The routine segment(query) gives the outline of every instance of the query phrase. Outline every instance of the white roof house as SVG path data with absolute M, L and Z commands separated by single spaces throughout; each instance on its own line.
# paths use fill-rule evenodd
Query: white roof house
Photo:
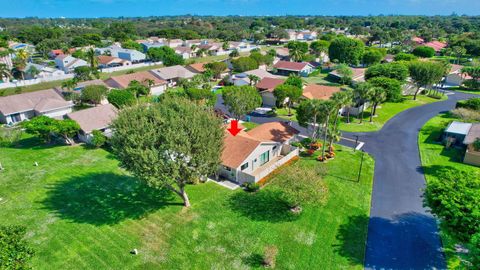
M 467 135 L 472 125 L 471 123 L 466 123 L 455 121 L 453 121 L 447 128 L 445 131 L 445 132 L 450 134 Z
M 70 55 L 60 55 L 55 58 L 55 62 L 57 67 L 62 70 L 66 73 L 70 73 L 73 72 L 76 67 L 84 66 L 88 66 L 88 63 L 84 60 L 76 58 Z

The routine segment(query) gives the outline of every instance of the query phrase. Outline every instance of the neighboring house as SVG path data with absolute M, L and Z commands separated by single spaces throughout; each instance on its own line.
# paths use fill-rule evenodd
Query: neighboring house
M 354 83 L 363 82 L 365 81 L 365 76 L 366 68 L 351 68 L 352 72 L 352 80 Z M 341 79 L 342 77 L 343 76 L 339 74 L 338 75 L 337 70 L 334 70 L 328 74 L 331 76 L 337 79 Z
M 58 68 L 66 73 L 72 73 L 76 67 L 84 66 L 88 66 L 88 63 L 84 60 L 76 58 L 70 55 L 60 55 L 55 58 L 55 63 Z
M 480 139 L 480 123 L 475 123 L 470 127 L 469 131 L 465 137 L 463 144 L 466 145 L 466 150 L 463 162 L 469 164 L 473 165 L 480 166 L 480 149 L 475 149 L 474 144 L 476 141 Z
M 146 60 L 146 55 L 143 53 L 136 50 L 130 49 L 116 49 L 118 50 L 110 51 L 111 55 L 111 56 L 121 58 L 121 59 L 130 61 L 131 63 L 135 63 L 142 62 Z
M 105 84 L 103 80 L 97 79 L 95 80 L 93 80 L 78 82 L 76 85 L 72 90 L 76 93 L 81 94 L 81 91 L 88 86 L 95 85 L 100 85 L 104 86 L 108 88 L 108 85 Z M 61 87 L 55 87 L 54 89 L 59 92 L 64 94 L 65 96 L 69 94 L 69 90 Z M 107 104 L 109 103 L 106 97 L 100 101 L 100 104 Z
M 0 97 L 0 123 L 11 124 L 23 121 L 41 115 L 45 115 L 51 117 L 59 117 L 71 112 L 74 105 L 72 101 L 67 101 L 56 91 L 52 89 L 44 90 L 8 96 Z
M 463 66 L 461 65 L 452 64 L 451 67 L 449 74 L 445 77 L 445 85 L 450 86 L 459 86 L 463 85 L 464 81 L 472 78 L 466 74 L 462 73 L 461 69 L 462 71 Z
M 292 73 L 303 77 L 307 77 L 308 75 L 314 71 L 314 66 L 307 62 L 295 62 L 283 61 L 279 61 L 273 65 L 276 70 L 278 75 L 288 76 Z
M 102 55 L 110 55 L 116 57 L 118 56 L 116 52 L 116 51 L 121 50 L 122 50 L 122 47 L 118 45 L 112 45 L 107 47 L 101 48 L 95 48 L 96 55 L 97 54 Z
M 13 42 L 9 41 L 8 44 L 9 48 L 16 51 L 21 49 L 25 50 L 31 54 L 33 54 L 35 51 L 35 46 L 30 44 L 25 43 L 21 43 Z
M 288 29 L 285 31 L 287 31 L 289 38 L 290 41 L 307 41 L 316 40 L 317 38 L 318 33 L 316 31 L 302 30 L 296 30 Z
M 322 85 L 314 84 L 309 84 L 304 87 L 303 91 L 302 98 L 307 99 L 312 99 L 329 100 L 332 96 L 333 94 L 341 91 L 340 87 Z
M 191 48 L 186 46 L 179 46 L 175 48 L 174 49 L 176 54 L 177 54 L 181 55 L 183 59 L 188 59 L 195 56 Z
M 280 78 L 280 76 L 278 76 L 274 75 L 263 69 L 257 69 L 253 70 L 247 71 L 243 73 L 234 74 L 230 79 L 230 83 L 231 82 L 236 86 L 250 85 L 251 84 L 250 80 L 248 76 L 251 75 L 257 76 L 260 80 L 267 77 L 270 78 Z
M 284 83 L 284 79 L 276 78 L 264 77 L 264 78 L 260 80 L 256 86 L 262 97 L 262 102 L 263 106 L 273 107 L 276 106 L 276 99 L 273 93 L 275 88 L 280 85 Z
M 57 77 L 65 75 L 65 72 L 62 70 L 36 64 L 32 63 L 28 63 L 25 69 L 25 79 L 46 78 Z M 37 75 L 33 76 L 32 75 L 29 71 L 32 67 L 38 70 L 39 73 Z
M 144 52 L 146 52 L 151 48 L 159 48 L 167 45 L 163 42 L 147 42 L 149 41 L 140 43 L 142 46 Z
M 173 49 L 177 47 L 182 46 L 184 44 L 183 40 L 179 39 L 171 39 L 166 42 L 166 43 L 169 47 Z
M 179 65 L 174 65 L 176 66 L 165 67 L 150 71 L 152 72 L 158 77 L 163 80 L 167 81 L 169 87 L 175 86 L 177 84 L 180 79 L 189 79 L 196 75 L 192 72 L 184 67 Z
M 48 54 L 48 55 L 51 59 L 55 59 L 58 56 L 63 55 L 65 54 L 62 49 L 54 49 L 56 50 L 51 50 Z M 71 54 L 77 50 L 75 48 L 71 48 L 69 49 L 68 50 L 69 54 Z
M 289 49 L 284 47 L 280 47 L 275 49 L 277 58 L 280 60 L 288 61 L 290 60 Z
M 112 77 L 106 80 L 105 79 L 105 84 L 109 86 L 107 87 L 121 89 L 126 89 L 133 80 L 137 81 L 147 86 L 147 81 L 149 80 L 153 81 L 153 85 L 150 88 L 150 95 L 159 95 L 165 92 L 167 86 L 167 82 L 161 79 L 156 76 L 150 71 L 142 71 L 144 72 L 139 72 L 128 74 L 121 75 Z
M 388 54 L 384 57 L 383 62 L 386 63 L 390 63 L 394 61 L 395 56 L 391 54 Z
M 424 43 L 423 46 L 426 46 L 434 49 L 437 53 L 441 51 L 443 49 L 447 47 L 447 43 L 438 41 L 432 41 L 430 42 Z
M 473 124 L 469 123 L 465 123 L 456 121 L 452 121 L 449 125 L 444 132 L 444 140 L 448 142 L 453 145 L 462 145 L 464 140 Z
M 256 70 L 251 70 L 244 72 L 245 74 L 250 75 L 254 75 L 262 79 L 266 77 L 273 78 L 282 78 L 279 76 L 277 76 L 263 69 L 254 69 Z
M 205 63 L 193 63 L 195 64 L 191 64 L 187 66 L 186 65 L 186 70 L 187 69 L 192 72 L 196 74 L 200 74 L 204 73 L 206 69 L 205 68 Z
M 112 104 L 106 104 L 70 113 L 65 117 L 73 120 L 78 123 L 80 127 L 80 131 L 78 135 L 79 140 L 89 144 L 93 138 L 92 133 L 95 130 L 101 131 L 105 136 L 110 137 L 112 132 L 110 128 L 111 122 L 116 118 L 117 114 L 117 110 Z
M 117 57 L 102 55 L 100 55 L 96 58 L 98 58 L 98 66 L 101 68 L 117 67 L 122 66 L 128 66 L 132 65 L 132 62 L 128 60 L 122 59 Z
M 284 122 L 270 122 L 256 127 L 248 132 L 242 131 L 234 137 L 227 131 L 224 140 L 224 148 L 221 157 L 222 164 L 218 172 L 219 176 L 241 184 L 247 182 L 256 183 L 267 176 L 280 166 L 298 156 L 299 152 L 298 149 L 290 145 L 290 143 L 297 140 L 298 131 Z

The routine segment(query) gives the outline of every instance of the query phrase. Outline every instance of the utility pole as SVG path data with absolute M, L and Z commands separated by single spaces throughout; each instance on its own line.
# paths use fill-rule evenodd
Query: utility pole
M 365 152 L 362 148 L 362 150 L 361 161 L 359 169 L 358 177 L 357 178 L 357 182 L 361 181 L 360 180 L 361 173 L 362 171 L 363 163 Z

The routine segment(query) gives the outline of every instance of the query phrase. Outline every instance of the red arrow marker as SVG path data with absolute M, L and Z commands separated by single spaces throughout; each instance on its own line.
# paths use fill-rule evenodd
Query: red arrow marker
M 235 136 L 242 130 L 238 128 L 238 120 L 233 120 L 229 123 L 231 124 L 230 128 L 226 129 L 234 136 Z

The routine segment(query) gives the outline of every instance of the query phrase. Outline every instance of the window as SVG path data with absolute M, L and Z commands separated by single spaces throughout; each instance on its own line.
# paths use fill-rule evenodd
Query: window
M 260 158 L 260 165 L 262 165 L 268 162 L 269 160 L 269 151 L 264 152 L 266 153 L 261 154 L 259 158 Z
M 242 171 L 246 169 L 247 167 L 248 169 L 248 162 L 244 164 L 241 166 L 241 169 Z
M 277 145 L 275 145 L 272 149 L 274 152 L 277 148 Z

